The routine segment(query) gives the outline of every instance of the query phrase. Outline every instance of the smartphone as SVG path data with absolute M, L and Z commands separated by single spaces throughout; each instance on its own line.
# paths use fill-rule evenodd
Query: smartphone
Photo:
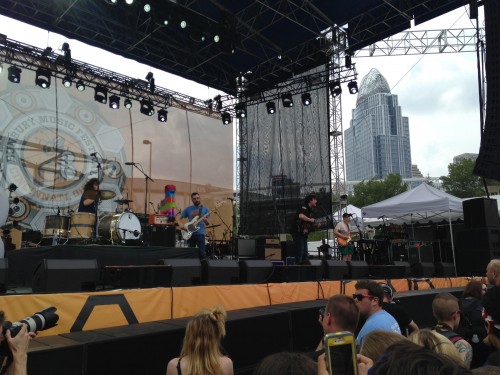
M 327 361 L 329 373 L 331 375 L 357 375 L 356 341 L 353 333 L 345 331 L 345 332 L 328 333 L 324 338 L 325 360 Z

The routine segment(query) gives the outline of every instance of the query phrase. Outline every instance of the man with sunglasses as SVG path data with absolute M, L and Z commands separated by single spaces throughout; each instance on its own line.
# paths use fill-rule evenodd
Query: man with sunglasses
M 360 315 L 366 319 L 366 321 L 358 334 L 357 339 L 358 345 L 361 345 L 364 337 L 370 332 L 376 330 L 383 330 L 401 333 L 398 323 L 389 313 L 382 309 L 381 305 L 384 297 L 384 292 L 380 284 L 374 281 L 366 280 L 361 280 L 356 283 L 355 288 L 355 293 L 353 297 L 356 302 L 360 312 Z

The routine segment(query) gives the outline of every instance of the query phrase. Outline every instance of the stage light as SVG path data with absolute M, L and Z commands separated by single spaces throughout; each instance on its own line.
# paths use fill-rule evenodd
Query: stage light
M 126 4 L 131 5 L 133 4 L 134 0 L 125 0 Z
M 268 114 L 274 114 L 276 111 L 276 107 L 275 102 L 270 102 L 266 103 L 266 106 Z
M 224 112 L 223 114 L 222 112 L 222 121 L 224 125 L 227 125 L 231 123 L 232 121 L 230 114 L 228 112 Z
M 329 86 L 330 90 L 332 96 L 335 97 L 339 96 L 342 92 L 340 81 L 332 81 L 334 82 L 330 82 Z
M 140 104 L 141 104 L 140 112 L 148 116 L 152 116 L 155 112 L 154 108 L 151 102 L 147 100 L 141 100 Z
M 42 68 L 38 68 L 36 72 L 36 74 L 35 83 L 40 87 L 46 89 L 50 87 L 51 81 L 51 72 L 48 70 Z
M 285 93 L 284 95 L 283 93 L 281 97 L 284 108 L 285 107 L 293 107 L 293 103 L 292 96 L 290 93 Z
M 301 98 L 303 105 L 308 106 L 312 103 L 312 101 L 310 93 L 305 93 L 301 95 Z
M 247 115 L 246 104 L 244 103 L 237 103 L 235 106 L 236 117 L 239 118 L 245 118 Z
M 20 83 L 21 75 L 21 69 L 16 66 L 13 65 L 8 68 L 8 80 L 11 82 L 16 83 Z
M 158 112 L 158 121 L 163 122 L 167 122 L 167 118 L 168 112 L 164 109 L 160 109 Z
M 217 33 L 215 36 L 214 34 L 213 40 L 215 43 L 219 43 L 220 41 L 220 37 Z
M 358 89 L 357 82 L 355 81 L 350 81 L 347 86 L 349 90 L 350 94 L 354 94 L 358 93 Z
M 85 90 L 85 85 L 83 81 L 81 80 L 79 80 L 76 84 L 76 86 L 77 90 L 81 92 Z
M 109 107 L 112 109 L 119 109 L 120 105 L 120 97 L 116 95 L 111 95 L 109 99 Z
M 180 26 L 183 30 L 184 29 L 188 26 L 187 21 L 183 20 L 180 22 Z
M 101 86 L 96 86 L 95 89 L 94 97 L 95 101 L 100 102 L 98 103 L 106 104 L 107 102 L 107 89 Z
M 148 3 L 146 3 L 143 8 L 146 13 L 149 13 L 151 10 L 151 5 Z
M 66 87 L 70 87 L 72 84 L 72 78 L 69 76 L 67 76 L 63 78 L 62 82 L 65 88 Z
M 132 102 L 131 100 L 127 98 L 126 100 L 125 98 L 124 104 L 125 108 L 130 109 L 132 108 Z

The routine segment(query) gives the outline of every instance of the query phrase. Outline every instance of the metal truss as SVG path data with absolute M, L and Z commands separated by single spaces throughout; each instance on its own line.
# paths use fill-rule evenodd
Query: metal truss
M 484 28 L 479 28 L 479 32 L 475 29 L 471 28 L 469 29 L 431 30 L 419 31 L 409 31 L 397 34 L 356 51 L 355 50 L 354 57 L 370 57 L 400 55 L 431 54 L 466 52 L 476 52 L 477 46 L 477 40 L 485 40 L 485 32 Z

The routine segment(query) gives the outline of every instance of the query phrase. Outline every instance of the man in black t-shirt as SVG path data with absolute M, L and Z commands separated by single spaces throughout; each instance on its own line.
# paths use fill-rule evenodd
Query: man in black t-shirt
M 391 286 L 384 283 L 380 283 L 384 292 L 384 297 L 382 305 L 382 308 L 394 317 L 398 324 L 400 328 L 401 333 L 406 337 L 411 332 L 419 329 L 418 325 L 414 322 L 407 311 L 402 305 L 396 304 L 393 300 L 393 290 Z
M 317 199 L 315 195 L 311 194 L 305 197 L 304 204 L 297 211 L 294 222 L 291 228 L 291 232 L 295 247 L 295 260 L 296 264 L 300 264 L 304 262 L 308 259 L 308 253 L 307 240 L 309 232 L 314 231 L 315 221 L 313 214 L 313 209 L 316 207 Z

